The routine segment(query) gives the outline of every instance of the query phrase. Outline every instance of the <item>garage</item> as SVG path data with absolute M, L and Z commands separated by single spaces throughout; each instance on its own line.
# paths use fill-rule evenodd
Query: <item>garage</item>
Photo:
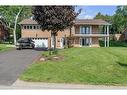
M 48 38 L 32 38 L 32 39 L 34 42 L 36 48 L 37 48 L 40 47 L 38 48 L 42 47 L 47 48 L 48 46 Z

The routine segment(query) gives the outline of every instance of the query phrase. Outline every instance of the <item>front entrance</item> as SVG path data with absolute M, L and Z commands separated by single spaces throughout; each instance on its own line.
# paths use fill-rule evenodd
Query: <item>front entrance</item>
M 61 48 L 64 48 L 66 41 L 65 43 L 65 38 L 61 38 L 60 45 Z
M 80 45 L 83 46 L 89 46 L 90 41 L 89 38 L 80 38 Z

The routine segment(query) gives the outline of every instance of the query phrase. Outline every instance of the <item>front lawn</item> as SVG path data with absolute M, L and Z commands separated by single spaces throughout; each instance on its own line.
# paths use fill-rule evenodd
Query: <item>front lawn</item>
M 8 50 L 12 48 L 13 47 L 9 46 L 11 44 L 0 44 L 0 52 L 2 52 Z
M 111 47 L 109 48 L 75 48 L 59 50 L 59 53 L 63 55 L 64 55 L 64 59 L 60 61 L 53 61 L 49 60 L 44 62 L 40 62 L 34 63 L 26 70 L 20 78 L 21 79 L 27 81 L 33 81 L 38 82 L 36 81 L 43 82 L 62 83 L 70 83 L 89 84 L 95 84 L 114 85 L 127 85 L 127 48 L 123 47 Z

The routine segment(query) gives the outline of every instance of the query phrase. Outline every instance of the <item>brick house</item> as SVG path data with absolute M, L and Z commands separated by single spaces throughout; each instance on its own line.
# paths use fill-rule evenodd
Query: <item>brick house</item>
M 0 22 L 0 41 L 2 41 L 6 40 L 9 36 L 9 29 L 4 25 L 2 24 L 4 23 Z
M 105 43 L 105 47 L 109 47 L 109 26 L 112 25 L 103 20 L 99 19 L 77 19 L 73 22 L 75 23 L 73 27 L 70 29 L 66 29 L 63 31 L 59 31 L 56 38 L 56 47 L 59 48 L 63 48 L 65 44 L 67 38 L 71 37 L 71 41 L 68 41 L 75 47 L 85 47 L 83 46 L 92 47 L 99 47 L 99 39 L 102 38 L 103 38 Z M 53 43 L 52 38 L 50 31 L 42 31 L 40 25 L 35 21 L 31 19 L 25 19 L 19 23 L 21 27 L 21 36 L 22 38 L 27 37 L 32 38 L 35 43 L 35 46 L 38 47 L 49 47 L 47 48 L 53 47 Z

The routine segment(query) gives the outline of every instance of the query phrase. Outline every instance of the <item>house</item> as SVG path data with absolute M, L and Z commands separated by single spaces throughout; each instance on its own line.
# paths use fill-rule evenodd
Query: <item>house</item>
M 56 38 L 56 47 L 59 48 L 63 48 L 66 42 L 66 38 L 72 37 L 70 43 L 75 47 L 85 47 L 83 46 L 92 47 L 99 47 L 99 39 L 102 38 L 103 38 L 105 43 L 105 47 L 109 47 L 109 26 L 112 25 L 103 20 L 99 19 L 77 19 L 73 22 L 75 23 L 73 27 L 70 29 L 66 29 L 63 31 L 59 31 Z M 42 31 L 40 26 L 35 20 L 29 19 L 25 19 L 19 23 L 21 26 L 21 37 L 27 37 L 32 38 L 35 43 L 35 47 L 49 47 L 47 48 L 53 47 L 53 42 L 52 38 L 51 33 L 50 31 Z
M 0 41 L 2 41 L 6 40 L 9 36 L 9 30 L 0 20 Z

